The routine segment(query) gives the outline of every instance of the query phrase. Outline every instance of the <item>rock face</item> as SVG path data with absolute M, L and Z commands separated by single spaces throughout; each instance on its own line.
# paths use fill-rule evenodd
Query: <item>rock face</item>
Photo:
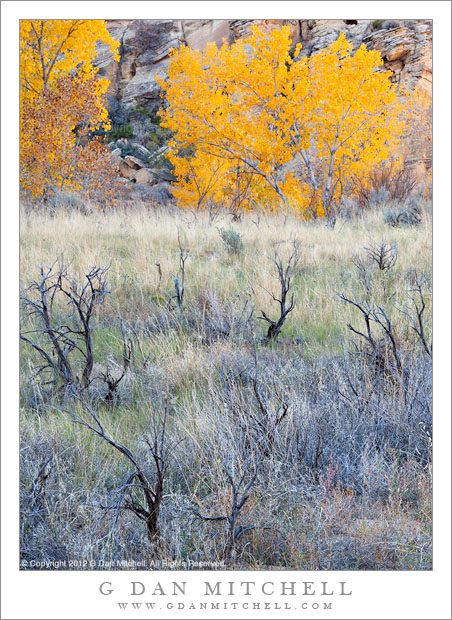
M 110 80 L 108 95 L 112 100 L 117 100 L 128 106 L 143 105 L 154 112 L 161 105 L 160 90 L 155 77 L 166 77 L 169 60 L 170 49 L 186 45 L 194 49 L 202 50 L 208 42 L 213 42 L 220 47 L 225 40 L 231 43 L 241 38 L 245 38 L 251 34 L 251 24 L 258 24 L 266 33 L 285 25 L 289 25 L 294 45 L 301 41 L 299 20 L 107 20 L 107 27 L 112 36 L 120 42 L 120 63 L 115 62 L 107 46 L 103 44 L 98 46 L 98 56 L 96 62 L 100 75 Z
M 170 57 L 170 50 L 185 45 L 200 51 L 211 41 L 219 47 L 226 41 L 230 43 L 250 36 L 252 24 L 268 34 L 284 25 L 290 27 L 293 49 L 298 42 L 302 44 L 302 55 L 309 56 L 330 45 L 343 31 L 355 50 L 363 43 L 370 49 L 378 50 L 383 58 L 385 67 L 393 72 L 392 81 L 410 90 L 418 86 L 431 96 L 432 88 L 432 22 L 428 20 L 409 21 L 357 20 L 176 20 L 107 20 L 107 27 L 113 37 L 120 41 L 120 63 L 115 62 L 106 45 L 99 45 L 96 63 L 100 74 L 110 80 L 108 91 L 109 108 L 113 109 L 120 104 L 130 109 L 141 105 L 151 112 L 155 112 L 161 105 L 160 88 L 156 81 L 156 76 L 166 78 Z M 125 178 L 147 185 L 152 184 L 154 176 L 151 170 L 144 168 L 146 164 L 130 156 L 122 159 L 115 150 L 114 165 Z M 147 162 L 146 149 L 138 144 L 143 151 L 135 150 Z
M 120 148 L 116 148 L 111 151 L 112 164 L 114 169 L 118 171 L 119 171 L 120 164 L 122 160 L 121 154 L 121 150 Z
M 106 45 L 99 45 L 96 63 L 100 74 L 110 80 L 108 96 L 128 106 L 143 105 L 152 111 L 160 106 L 160 89 L 155 80 L 156 76 L 166 77 L 170 50 L 185 45 L 201 51 L 208 42 L 213 42 L 220 47 L 225 40 L 231 43 L 249 36 L 253 24 L 268 33 L 284 25 L 289 25 L 294 48 L 297 43 L 302 43 L 304 55 L 311 55 L 329 46 L 343 30 L 355 49 L 364 42 L 370 48 L 380 51 L 385 62 L 385 67 L 394 72 L 393 81 L 411 89 L 417 85 L 431 94 L 432 70 L 432 23 L 427 20 L 414 21 L 350 20 L 109 20 L 106 25 L 113 37 L 120 41 L 120 63 L 115 63 Z
M 351 20 L 304 20 L 301 25 L 302 43 L 305 55 L 310 55 L 330 45 L 337 37 L 340 32 L 345 32 L 347 39 L 353 46 L 355 50 L 363 43 L 370 49 L 379 51 L 384 61 L 384 68 L 393 72 L 392 81 L 406 88 L 411 90 L 418 86 L 431 95 L 432 85 L 432 22 L 428 20 L 411 21 Z
M 346 32 L 347 40 L 353 44 L 354 49 L 358 48 L 364 37 L 371 27 L 369 20 L 304 20 L 302 23 L 302 35 L 303 54 L 308 56 L 322 49 L 327 47 L 336 40 L 340 32 Z
M 154 175 L 151 169 L 147 168 L 141 168 L 134 173 L 130 178 L 134 182 L 145 185 L 152 185 L 154 179 Z
M 120 159 L 119 164 L 119 172 L 121 176 L 127 179 L 131 179 L 131 178 L 135 173 L 135 172 L 134 168 L 129 167 L 127 163 L 122 159 Z
M 381 54 L 387 68 L 394 72 L 393 80 L 411 91 L 417 86 L 431 95 L 432 89 L 432 24 L 428 21 L 421 22 L 410 22 L 408 26 L 401 26 L 391 29 L 378 31 L 366 37 L 364 41 L 370 48 L 378 50 Z
M 180 20 L 183 37 L 183 41 L 188 47 L 202 51 L 207 43 L 214 42 L 220 46 L 224 38 L 231 43 L 234 39 L 227 20 Z
M 124 162 L 131 168 L 135 170 L 139 170 L 145 166 L 144 162 L 133 156 L 129 155 L 124 158 Z
M 149 107 L 156 107 L 160 102 L 160 89 L 155 80 L 156 75 L 166 76 L 169 59 L 169 52 L 172 47 L 178 48 L 184 40 L 181 24 L 181 20 L 108 20 L 107 26 L 110 33 L 114 38 L 120 41 L 120 63 L 115 62 L 107 46 L 103 44 L 98 46 L 98 56 L 96 64 L 99 68 L 99 73 L 110 80 L 108 96 L 130 106 L 139 104 Z

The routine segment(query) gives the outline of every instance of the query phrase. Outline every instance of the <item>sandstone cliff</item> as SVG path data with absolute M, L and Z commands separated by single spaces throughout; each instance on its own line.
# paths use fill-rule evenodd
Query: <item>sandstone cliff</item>
M 110 79 L 109 95 L 112 100 L 120 101 L 127 106 L 143 105 L 152 110 L 160 106 L 160 90 L 155 80 L 155 76 L 165 76 L 169 62 L 169 52 L 172 47 L 177 48 L 184 45 L 201 50 L 209 41 L 221 46 L 223 39 L 232 42 L 249 36 L 252 23 L 269 32 L 286 24 L 290 27 L 293 44 L 302 43 L 304 55 L 310 55 L 332 43 L 341 31 L 345 31 L 348 39 L 356 49 L 363 42 L 371 49 L 379 50 L 387 68 L 394 72 L 393 81 L 411 89 L 417 85 L 431 94 L 432 70 L 432 25 L 430 21 L 336 20 L 108 20 L 107 26 L 113 37 L 120 41 L 120 63 L 115 63 L 106 46 L 99 46 L 97 62 L 100 74 Z
M 429 20 L 415 21 L 351 20 L 109 20 L 106 25 L 113 37 L 120 41 L 120 63 L 115 62 L 107 46 L 99 46 L 97 61 L 100 74 L 109 79 L 108 106 L 112 115 L 122 115 L 133 123 L 134 143 L 122 138 L 109 144 L 116 155 L 114 164 L 122 176 L 141 185 L 161 185 L 165 193 L 172 176 L 163 163 L 162 154 L 165 150 L 161 140 L 152 145 L 148 142 L 151 133 L 155 128 L 150 117 L 161 105 L 160 89 L 155 77 L 166 77 L 170 58 L 170 50 L 185 45 L 201 51 L 209 41 L 221 46 L 224 40 L 232 42 L 249 37 L 253 23 L 267 33 L 284 25 L 289 26 L 294 48 L 298 42 L 302 44 L 302 55 L 309 56 L 330 45 L 344 31 L 355 50 L 363 43 L 380 52 L 386 68 L 393 72 L 392 81 L 410 90 L 418 86 L 431 96 L 432 78 L 432 24 Z M 431 167 L 431 141 L 419 139 L 414 127 L 407 139 L 411 140 L 410 155 L 407 160 L 421 179 Z M 147 121 L 142 115 L 143 110 L 147 111 Z M 148 144 L 152 154 L 142 146 Z

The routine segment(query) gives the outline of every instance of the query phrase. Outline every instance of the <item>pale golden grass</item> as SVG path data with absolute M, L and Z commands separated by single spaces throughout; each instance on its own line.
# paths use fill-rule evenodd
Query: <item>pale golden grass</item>
M 280 215 L 249 215 L 231 227 L 241 234 L 244 246 L 241 255 L 229 255 L 217 230 L 231 225 L 229 215 L 211 224 L 206 214 L 157 211 L 138 205 L 131 209 L 85 215 L 68 211 L 21 214 L 21 283 L 24 288 L 39 275 L 39 267 L 51 265 L 61 254 L 70 265 L 70 273 L 81 278 L 92 265 L 110 266 L 109 278 L 111 294 L 96 318 L 94 338 L 99 374 L 110 359 L 121 363 L 120 317 L 154 327 L 153 317 L 160 312 L 164 320 L 176 320 L 172 328 L 138 332 L 141 348 L 122 388 L 122 400 L 114 406 L 99 404 L 99 415 L 111 436 L 140 453 L 144 450 L 143 436 L 152 401 L 164 397 L 167 384 L 174 406 L 170 431 L 175 433 L 177 452 L 165 502 L 198 501 L 198 508 L 213 514 L 229 509 L 229 491 L 222 480 L 223 456 L 212 450 L 220 432 L 229 437 L 227 407 L 215 384 L 223 357 L 232 368 L 237 354 L 242 365 L 252 363 L 252 349 L 244 340 L 224 339 L 203 345 L 195 328 L 184 328 L 185 321 L 205 293 L 213 289 L 221 300 L 232 300 L 239 306 L 248 297 L 250 305 L 276 318 L 278 310 L 265 289 L 278 293 L 271 260 L 276 243 L 286 258 L 293 238 L 300 242 L 301 261 L 293 282 L 296 305 L 284 326 L 274 351 L 269 351 L 258 341 L 259 355 L 274 354 L 283 357 L 326 358 L 332 352 L 341 352 L 349 340 L 348 321 L 360 327 L 361 316 L 336 298 L 339 291 L 352 296 L 364 294 L 352 256 L 363 253 L 363 246 L 384 240 L 399 247 L 398 262 L 392 270 L 373 276 L 374 295 L 389 311 L 407 303 L 408 272 L 431 272 L 431 222 L 426 219 L 420 227 L 395 229 L 384 224 L 382 212 L 369 212 L 359 219 L 338 222 L 333 231 L 321 223 Z M 368 501 L 336 486 L 329 494 L 307 502 L 292 480 L 279 479 L 275 461 L 273 496 L 254 489 L 247 510 L 246 519 L 266 524 L 277 513 L 276 524 L 285 534 L 257 530 L 242 540 L 247 552 L 235 568 L 251 567 L 259 568 L 281 564 L 293 569 L 429 568 L 431 491 L 429 473 L 405 468 L 393 483 L 386 504 L 374 499 Z M 41 463 L 51 454 L 53 458 L 52 488 L 64 498 L 54 509 L 50 503 L 48 522 L 55 539 L 66 546 L 69 557 L 98 558 L 97 540 L 108 533 L 113 514 L 99 521 L 99 529 L 93 528 L 102 511 L 89 506 L 90 493 L 99 503 L 112 501 L 108 494 L 130 475 L 127 460 L 71 420 L 71 413 L 80 412 L 77 404 L 69 403 L 64 413 L 58 402 L 38 412 L 28 392 L 32 378 L 30 349 L 24 347 L 23 382 L 25 406 L 21 418 L 24 466 L 23 487 L 28 493 Z M 198 553 L 201 558 L 214 559 L 219 551 L 212 527 L 222 533 L 223 524 L 197 523 L 189 527 L 185 513 L 176 512 L 178 518 L 161 524 L 170 559 Z M 140 523 L 128 513 L 122 514 L 116 537 L 117 546 L 136 560 L 151 553 Z M 179 274 L 178 230 L 189 255 L 186 265 L 185 315 L 167 310 L 169 298 L 174 294 L 173 277 Z M 300 378 L 291 397 L 300 398 L 303 414 L 314 421 L 315 415 Z M 37 557 L 42 553 L 43 541 L 27 533 L 23 539 Z M 342 560 L 343 549 L 354 541 L 350 556 Z M 292 433 L 289 413 L 285 433 Z M 105 548 L 112 558 L 119 551 Z M 162 275 L 160 283 L 156 264 L 160 264 Z M 323 389 L 318 378 L 315 389 Z M 411 495 L 419 497 L 411 506 Z
M 103 310 L 117 316 L 146 317 L 150 302 L 165 302 L 174 292 L 173 278 L 179 271 L 178 230 L 189 255 L 186 265 L 186 301 L 194 300 L 203 290 L 214 289 L 220 298 L 231 299 L 244 291 L 257 311 L 263 310 L 271 316 L 278 311 L 265 289 L 278 293 L 278 287 L 271 261 L 275 244 L 281 243 L 280 252 L 287 256 L 292 238 L 299 240 L 302 256 L 299 272 L 293 280 L 296 306 L 286 325 L 287 334 L 304 337 L 308 345 L 336 346 L 338 337 L 346 332 L 346 324 L 355 314 L 353 309 L 338 302 L 336 293 L 360 294 L 356 271 L 351 262 L 353 255 L 363 253 L 363 246 L 383 240 L 397 245 L 399 252 L 392 301 L 403 303 L 406 291 L 404 278 L 408 271 L 429 272 L 431 265 L 431 226 L 427 219 L 420 228 L 393 228 L 384 224 L 382 212 L 371 212 L 356 220 L 338 222 L 333 231 L 320 222 L 308 222 L 298 218 L 279 215 L 254 216 L 248 213 L 240 223 L 231 225 L 243 238 L 244 250 L 239 256 L 228 254 L 219 236 L 218 227 L 228 228 L 231 224 L 228 215 L 213 224 L 205 214 L 156 212 L 138 205 L 136 208 L 84 215 L 77 212 L 37 213 L 22 216 L 21 231 L 21 278 L 24 286 L 37 275 L 40 265 L 50 265 L 60 254 L 71 264 L 70 271 L 81 276 L 92 265 L 110 265 L 110 282 L 112 294 Z M 162 276 L 160 284 L 157 263 L 161 266 Z

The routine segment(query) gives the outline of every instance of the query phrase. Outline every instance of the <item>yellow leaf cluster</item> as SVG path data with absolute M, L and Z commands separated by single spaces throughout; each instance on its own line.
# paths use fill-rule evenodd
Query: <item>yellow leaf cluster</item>
M 119 43 L 111 38 L 104 21 L 98 20 L 22 20 L 20 26 L 20 72 L 21 84 L 20 137 L 21 151 L 20 172 L 22 193 L 31 199 L 45 198 L 55 191 L 76 190 L 92 196 L 94 185 L 108 193 L 115 183 L 108 149 L 98 141 L 89 139 L 92 131 L 110 128 L 107 109 L 104 102 L 108 81 L 97 76 L 97 69 L 92 65 L 98 40 L 108 44 L 117 60 Z M 99 181 L 94 184 L 96 173 Z
M 350 180 L 356 175 L 365 175 L 369 169 L 388 157 L 398 145 L 404 126 L 401 110 L 401 101 L 390 81 L 390 74 L 381 70 L 382 60 L 379 53 L 362 46 L 354 53 L 344 33 L 328 48 L 308 58 L 299 56 L 301 47 L 297 46 L 292 56 L 289 28 L 285 27 L 266 35 L 253 26 L 251 38 L 230 45 L 225 41 L 220 49 L 209 43 L 202 52 L 184 47 L 172 51 L 167 80 L 159 80 L 167 104 L 161 112 L 162 126 L 174 132 L 169 154 L 177 179 L 175 193 L 184 206 L 200 208 L 210 200 L 234 207 L 251 208 L 260 201 L 273 210 L 281 204 L 289 205 L 304 213 L 325 214 L 350 186 Z
M 109 45 L 115 59 L 119 61 L 118 47 L 120 43 L 112 38 L 106 27 L 106 22 L 102 20 L 21 20 L 20 25 L 20 64 L 21 94 L 23 102 L 34 98 L 47 88 L 51 88 L 57 83 L 58 79 L 76 71 L 78 76 L 87 80 L 98 72 L 92 63 L 96 54 L 96 43 L 100 41 Z

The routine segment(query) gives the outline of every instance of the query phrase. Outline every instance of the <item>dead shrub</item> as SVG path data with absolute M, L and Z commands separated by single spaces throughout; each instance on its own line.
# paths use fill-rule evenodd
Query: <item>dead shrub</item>
M 356 196 L 359 206 L 363 209 L 367 209 L 382 202 L 395 201 L 403 204 L 416 186 L 416 182 L 413 172 L 408 168 L 397 169 L 392 161 L 384 164 L 372 170 L 366 178 L 355 176 L 352 180 L 352 193 Z

